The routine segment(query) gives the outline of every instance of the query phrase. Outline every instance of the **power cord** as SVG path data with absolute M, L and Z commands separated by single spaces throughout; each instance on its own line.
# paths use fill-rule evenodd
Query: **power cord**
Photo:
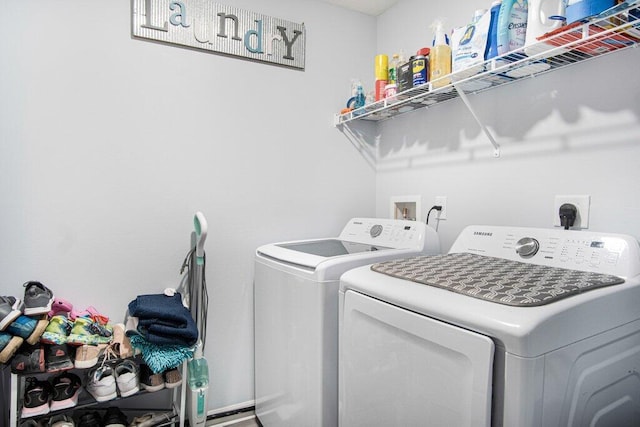
M 427 214 L 426 221 L 427 226 L 429 223 L 429 217 L 432 211 L 435 210 L 439 212 L 442 210 L 442 206 L 438 205 L 433 205 L 429 210 Z M 439 222 L 436 225 L 436 232 L 437 230 L 437 229 Z

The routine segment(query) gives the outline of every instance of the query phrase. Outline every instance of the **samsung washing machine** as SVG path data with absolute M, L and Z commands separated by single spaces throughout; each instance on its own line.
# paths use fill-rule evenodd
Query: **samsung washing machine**
M 339 278 L 346 270 L 380 261 L 404 258 L 421 254 L 437 254 L 440 250 L 438 235 L 432 228 L 420 222 L 398 220 L 357 218 L 349 221 L 338 237 L 270 244 L 257 249 L 255 257 L 254 309 L 255 321 L 255 413 L 263 426 L 294 427 L 336 427 L 338 422 L 338 298 Z
M 573 426 L 628 427 L 640 425 L 640 250 L 637 240 L 629 236 L 594 232 L 484 226 L 470 226 L 461 233 L 448 254 L 391 261 L 354 269 L 342 275 L 339 296 L 340 333 L 339 384 L 340 426 L 478 426 L 537 427 Z

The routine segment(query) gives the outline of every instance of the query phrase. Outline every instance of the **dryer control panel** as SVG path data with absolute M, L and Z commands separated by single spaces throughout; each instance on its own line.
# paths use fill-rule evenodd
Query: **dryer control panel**
M 549 266 L 608 274 L 629 278 L 640 274 L 640 249 L 637 239 L 627 235 L 567 230 L 488 226 L 469 226 L 462 231 L 451 248 L 450 253 L 466 252 Z

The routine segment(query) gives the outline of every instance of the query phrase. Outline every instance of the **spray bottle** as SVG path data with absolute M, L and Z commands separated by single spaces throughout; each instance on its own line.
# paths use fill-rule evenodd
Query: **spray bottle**
M 207 419 L 207 406 L 209 373 L 207 360 L 203 357 L 202 348 L 202 343 L 199 341 L 196 347 L 193 358 L 187 363 L 188 375 L 188 400 L 187 404 L 189 424 L 193 427 L 204 427 Z
M 438 88 L 450 84 L 451 80 L 448 78 L 443 78 L 451 73 L 452 52 L 450 47 L 449 42 L 443 27 L 443 23 L 441 20 L 437 20 L 431 25 L 434 32 L 433 46 L 429 53 L 430 71 L 430 80 L 433 88 Z

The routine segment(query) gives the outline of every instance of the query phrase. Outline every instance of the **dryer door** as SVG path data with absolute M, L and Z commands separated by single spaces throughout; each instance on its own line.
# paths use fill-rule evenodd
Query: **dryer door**
M 492 372 L 494 348 L 493 341 L 488 337 L 432 319 L 349 290 L 344 296 L 340 328 L 340 343 L 339 410 L 341 427 L 364 426 L 489 426 L 491 421 Z

